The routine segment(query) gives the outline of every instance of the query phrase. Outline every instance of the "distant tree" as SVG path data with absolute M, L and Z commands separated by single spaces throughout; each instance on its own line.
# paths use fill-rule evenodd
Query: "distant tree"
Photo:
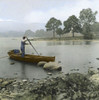
M 34 32 L 29 29 L 30 30 L 26 30 L 25 33 L 26 36 L 32 36 Z
M 36 30 L 36 32 L 34 33 L 39 34 L 44 34 L 45 33 L 44 29 L 39 29 L 41 30 Z
M 81 26 L 82 24 L 82 33 L 84 34 L 84 38 L 87 39 L 92 39 L 93 34 L 91 32 L 91 25 L 93 25 L 95 23 L 96 19 L 96 17 L 97 11 L 93 12 L 92 11 L 89 7 L 88 9 L 84 9 L 81 11 L 80 12 L 80 17 L 79 15 Z
M 73 15 L 71 16 L 65 21 L 64 22 L 64 32 L 67 33 L 71 31 L 73 35 L 72 35 L 74 38 L 74 32 L 78 32 L 76 33 L 81 32 L 81 26 L 79 22 L 79 19 L 74 15 Z
M 63 32 L 62 28 L 58 28 L 56 31 L 57 35 L 61 36 L 60 37 L 60 39 L 62 34 L 63 36 Z
M 61 21 L 56 19 L 57 18 L 52 17 L 47 23 L 46 26 L 45 26 L 47 31 L 53 31 L 53 36 L 55 39 L 55 33 L 57 29 L 58 29 L 60 25 L 62 25 Z
M 83 29 L 82 33 L 84 34 L 84 38 L 87 39 L 93 39 L 93 34 L 91 33 L 91 29 L 89 23 L 88 25 L 87 23 L 83 25 Z
M 92 32 L 96 34 L 99 34 L 99 22 L 95 22 L 97 23 L 94 23 L 91 27 Z
M 44 29 L 39 29 L 41 30 L 36 30 L 35 32 L 35 36 L 38 37 L 44 37 L 45 33 Z

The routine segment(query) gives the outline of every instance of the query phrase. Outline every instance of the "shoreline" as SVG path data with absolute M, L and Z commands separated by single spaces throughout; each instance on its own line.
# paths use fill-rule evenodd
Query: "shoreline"
M 87 74 L 75 73 L 66 73 L 68 74 L 60 73 L 58 76 L 49 78 L 42 79 L 35 82 L 35 80 L 31 81 L 25 79 L 9 78 L 3 79 L 5 78 L 0 78 L 0 99 L 3 100 L 3 99 L 10 100 L 52 100 L 53 97 L 56 100 L 89 100 L 93 99 L 98 100 L 99 96 L 99 94 L 98 96 L 99 91 L 97 87 L 99 86 L 99 79 L 97 83 L 97 85 L 94 80 L 97 80 L 93 76 L 98 74 L 99 77 L 99 73 L 92 70 L 89 70 L 91 71 Z
M 87 39 L 85 39 L 81 37 L 80 38 L 78 37 L 73 37 L 75 38 L 71 37 L 67 37 L 57 38 L 51 38 L 53 37 L 49 38 L 44 38 L 32 37 L 28 37 L 30 41 L 99 41 L 99 38 Z M 22 37 L 0 37 L 1 39 L 4 38 L 4 39 L 9 38 L 13 40 L 15 40 L 20 39 L 20 41 Z
M 77 37 L 72 38 L 74 37 L 64 37 L 62 38 L 33 38 L 32 40 L 32 38 L 29 40 L 34 41 L 98 41 L 99 39 L 98 38 L 96 39 L 97 38 L 93 39 L 85 39 Z

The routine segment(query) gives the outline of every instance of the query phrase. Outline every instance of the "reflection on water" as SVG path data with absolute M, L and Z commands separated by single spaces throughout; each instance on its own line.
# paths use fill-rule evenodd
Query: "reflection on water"
M 51 46 L 52 45 L 62 45 L 62 42 L 58 41 L 52 41 L 54 42 L 50 41 L 46 43 L 48 44 L 47 45 Z
M 21 78 L 23 79 L 27 78 L 26 75 L 26 71 L 25 73 L 26 67 L 25 63 L 22 62 L 21 65 L 21 75 L 22 73 Z
M 67 41 L 51 41 L 47 42 L 48 47 L 49 46 L 56 45 L 85 45 L 83 44 L 87 45 L 91 45 L 91 41 L 79 41 L 75 40 L 77 41 L 73 40 L 75 41 L 71 40 L 73 41 L 69 40 Z
M 91 41 L 85 41 L 86 46 L 87 45 L 90 45 L 91 43 Z

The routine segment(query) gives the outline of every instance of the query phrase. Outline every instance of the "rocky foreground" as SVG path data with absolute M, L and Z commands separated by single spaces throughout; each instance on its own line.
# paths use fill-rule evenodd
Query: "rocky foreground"
M 56 77 L 42 79 L 35 82 L 36 81 L 31 81 L 24 79 L 25 80 L 13 79 L 0 79 L 0 100 L 99 100 L 99 77 L 98 79 L 99 73 L 95 73 L 92 71 L 90 71 L 88 75 L 86 75 L 78 73 L 65 74 L 61 74 Z

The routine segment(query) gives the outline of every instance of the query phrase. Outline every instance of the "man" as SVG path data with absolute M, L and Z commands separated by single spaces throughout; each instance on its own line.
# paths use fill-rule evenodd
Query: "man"
M 25 36 L 24 36 L 21 42 L 21 47 L 22 57 L 26 56 L 25 55 L 25 47 L 27 39 Z

